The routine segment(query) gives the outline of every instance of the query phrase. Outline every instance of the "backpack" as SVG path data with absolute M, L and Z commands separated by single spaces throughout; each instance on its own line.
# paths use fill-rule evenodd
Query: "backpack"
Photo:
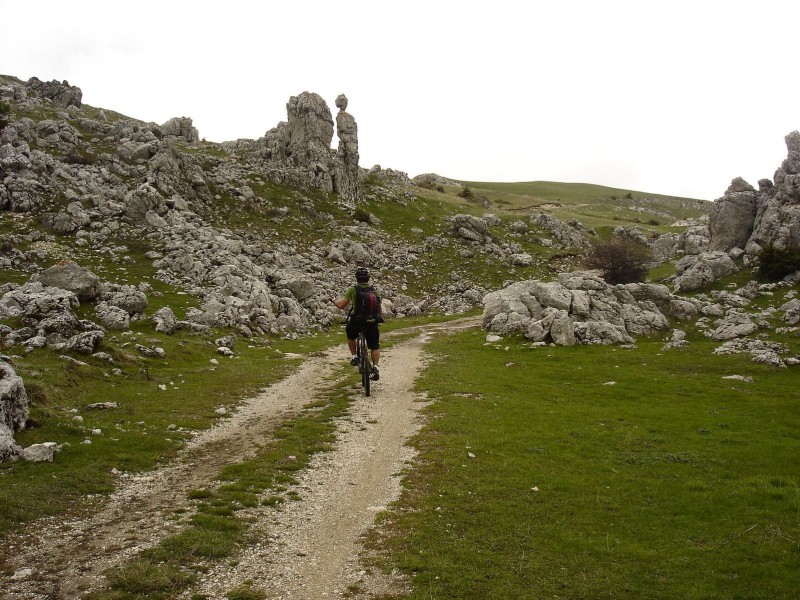
M 380 313 L 380 298 L 372 286 L 367 287 L 361 286 L 355 286 L 356 297 L 353 310 L 353 315 L 356 321 L 363 323 L 374 323 L 378 322 Z

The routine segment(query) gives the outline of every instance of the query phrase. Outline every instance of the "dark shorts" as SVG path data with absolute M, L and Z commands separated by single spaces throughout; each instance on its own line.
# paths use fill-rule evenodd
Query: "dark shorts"
M 368 348 L 371 349 L 380 349 L 380 337 L 379 328 L 377 323 L 363 325 L 352 320 L 346 324 L 346 334 L 347 338 L 352 340 L 357 338 L 360 330 L 363 327 Z

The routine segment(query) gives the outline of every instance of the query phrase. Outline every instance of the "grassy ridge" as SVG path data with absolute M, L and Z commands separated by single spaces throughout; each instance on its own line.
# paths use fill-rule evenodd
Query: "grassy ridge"
M 487 347 L 480 331 L 434 341 L 432 349 L 437 358 L 418 386 L 437 400 L 429 410 L 432 418 L 415 443 L 420 451 L 418 463 L 406 478 L 406 489 L 398 508 L 385 518 L 383 543 L 392 564 L 410 576 L 414 590 L 409 598 L 794 598 L 800 579 L 800 492 L 796 462 L 800 445 L 800 405 L 794 392 L 800 383 L 800 370 L 779 371 L 749 362 L 749 358 L 712 356 L 713 344 L 700 336 L 692 337 L 690 350 L 662 352 L 660 339 L 642 340 L 636 350 L 586 347 L 534 349 L 520 340 Z M 721 379 L 733 373 L 754 377 L 753 383 Z M 800 342 L 793 338 L 793 352 L 800 350 Z

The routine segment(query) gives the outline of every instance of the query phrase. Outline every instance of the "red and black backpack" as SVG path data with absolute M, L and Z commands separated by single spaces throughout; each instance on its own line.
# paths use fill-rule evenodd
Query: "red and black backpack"
M 380 298 L 372 286 L 355 286 L 356 297 L 352 314 L 358 322 L 365 323 L 374 323 L 378 321 L 378 317 L 380 313 Z

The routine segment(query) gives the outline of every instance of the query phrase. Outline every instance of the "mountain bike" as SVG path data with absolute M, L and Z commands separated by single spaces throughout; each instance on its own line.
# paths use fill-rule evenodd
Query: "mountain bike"
M 363 328 L 358 334 L 356 350 L 357 348 L 358 366 L 359 372 L 361 376 L 361 381 L 366 396 L 370 396 L 370 387 L 372 371 L 370 356 L 370 352 L 368 348 Z

